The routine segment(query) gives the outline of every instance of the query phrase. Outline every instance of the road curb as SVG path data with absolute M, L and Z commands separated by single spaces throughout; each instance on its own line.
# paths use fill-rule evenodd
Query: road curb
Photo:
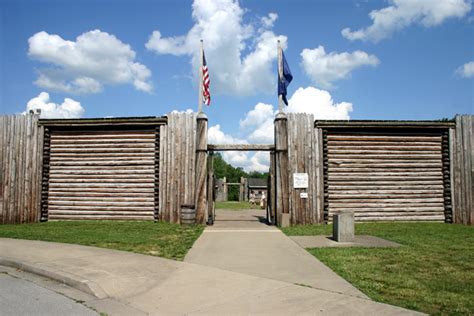
M 103 299 L 109 297 L 106 293 L 98 284 L 94 282 L 89 280 L 79 279 L 79 277 L 66 272 L 57 271 L 44 267 L 40 267 L 39 264 L 32 264 L 19 261 L 11 259 L 0 257 L 0 265 L 18 269 L 31 273 L 45 277 L 67 285 L 71 287 L 93 296 L 99 299 Z

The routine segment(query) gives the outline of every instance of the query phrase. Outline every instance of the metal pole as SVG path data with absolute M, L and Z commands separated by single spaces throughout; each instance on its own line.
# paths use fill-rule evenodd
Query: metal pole
M 283 73 L 282 56 L 281 51 L 282 53 L 281 47 L 280 40 L 278 40 L 277 48 L 278 60 L 278 80 L 280 81 L 283 77 Z M 283 97 L 280 93 L 279 96 L 278 101 L 279 113 L 283 113 Z M 280 84 L 280 82 L 277 83 Z
M 203 95 L 203 75 L 202 71 L 203 61 L 203 41 L 201 38 L 200 42 L 201 46 L 200 49 L 200 53 L 199 72 L 199 77 L 198 102 L 198 113 L 201 113 L 202 111 Z

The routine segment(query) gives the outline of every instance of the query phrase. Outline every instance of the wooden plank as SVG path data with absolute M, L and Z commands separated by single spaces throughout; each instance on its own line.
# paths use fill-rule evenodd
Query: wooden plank
M 209 151 L 272 151 L 275 149 L 274 145 L 264 144 L 208 144 L 207 147 Z

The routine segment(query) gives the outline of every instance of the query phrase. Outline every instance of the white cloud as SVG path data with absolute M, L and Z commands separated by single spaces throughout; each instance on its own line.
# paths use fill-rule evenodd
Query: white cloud
M 306 88 L 299 87 L 288 100 L 289 105 L 285 110 L 289 113 L 306 113 L 313 114 L 316 119 L 336 119 L 349 120 L 352 109 L 352 104 L 348 102 L 335 103 L 328 91 L 315 88 L 310 86 Z M 274 140 L 274 119 L 277 112 L 271 104 L 258 103 L 254 108 L 245 114 L 244 118 L 240 120 L 240 130 L 246 135 L 246 139 L 251 143 L 256 143 L 271 144 Z
M 274 142 L 274 119 L 277 112 L 271 104 L 257 103 L 253 109 L 246 113 L 240 121 L 240 132 L 245 135 L 245 140 L 236 138 L 222 131 L 220 125 L 215 125 L 209 129 L 209 143 L 222 144 L 248 143 L 271 144 Z M 298 88 L 289 99 L 289 105 L 285 110 L 289 113 L 304 113 L 313 114 L 316 119 L 334 119 L 349 120 L 352 109 L 352 104 L 348 102 L 335 103 L 328 91 L 322 90 L 312 87 Z M 224 152 L 223 156 L 225 160 L 235 166 L 241 167 L 247 171 L 257 170 L 258 171 L 268 171 L 269 165 L 269 154 L 264 152 L 259 152 L 252 154 L 237 152 Z
M 26 112 L 27 113 L 31 110 L 35 111 L 39 109 L 41 112 L 40 118 L 78 118 L 82 117 L 85 111 L 79 102 L 69 98 L 65 98 L 62 104 L 58 104 L 50 102 L 50 95 L 46 92 L 41 92 L 37 97 L 33 98 L 27 103 Z
M 268 144 L 273 143 L 274 136 L 274 132 L 273 121 L 275 112 L 272 105 L 262 103 L 258 103 L 252 110 L 247 113 L 244 118 L 240 120 L 240 130 L 248 132 L 248 138 L 249 142 L 254 143 L 259 143 Z
M 73 41 L 66 40 L 57 35 L 42 31 L 29 38 L 29 48 L 28 53 L 30 57 L 50 65 L 50 68 L 38 69 L 38 78 L 35 82 L 38 86 L 55 91 L 59 91 L 71 93 L 97 93 L 103 90 L 103 84 L 115 85 L 120 84 L 133 84 L 137 90 L 151 92 L 153 88 L 150 81 L 151 71 L 145 66 L 135 61 L 136 54 L 129 45 L 122 42 L 113 35 L 98 30 L 94 30 L 82 34 Z
M 270 13 L 267 17 L 262 18 L 256 27 L 250 24 L 245 24 L 242 19 L 246 9 L 241 8 L 238 2 L 234 0 L 195 0 L 193 4 L 193 11 L 192 16 L 195 23 L 186 35 L 179 36 L 165 37 L 158 31 L 154 31 L 146 44 L 146 48 L 158 54 L 170 54 L 178 56 L 189 56 L 195 77 L 199 66 L 200 52 L 200 39 L 204 39 L 205 52 L 211 79 L 211 90 L 216 93 L 242 95 L 253 95 L 259 93 L 271 93 L 275 87 L 276 81 L 272 66 L 277 56 L 276 51 L 277 39 L 281 41 L 284 50 L 287 44 L 287 37 L 281 35 L 277 36 L 271 29 L 278 16 L 274 13 Z
M 353 31 L 349 28 L 345 28 L 341 32 L 344 37 L 350 40 L 369 40 L 377 42 L 388 37 L 393 33 L 407 27 L 412 24 L 420 24 L 426 27 L 430 27 L 438 25 L 447 19 L 452 18 L 461 18 L 467 14 L 471 9 L 471 0 L 390 0 L 391 5 L 382 9 L 371 11 L 369 15 L 373 23 L 368 27 Z
M 287 112 L 300 113 L 306 113 L 313 114 L 316 119 L 335 119 L 348 120 L 350 117 L 349 113 L 352 112 L 352 103 L 347 102 L 335 103 L 328 91 L 310 87 L 305 88 L 299 87 L 294 93 L 288 101 L 289 105 L 287 108 Z
M 325 88 L 331 88 L 334 81 L 348 78 L 353 70 L 363 66 L 376 66 L 380 63 L 378 59 L 375 55 L 370 55 L 363 51 L 358 50 L 351 53 L 347 52 L 339 53 L 333 52 L 327 53 L 322 45 L 314 49 L 304 49 L 301 53 L 303 70 L 315 84 L 318 84 Z
M 466 78 L 470 78 L 474 77 L 474 61 L 472 61 L 467 63 L 466 63 L 460 67 L 456 70 L 456 74 L 457 74 L 462 77 Z
M 221 127 L 218 123 L 217 125 L 211 126 L 208 130 L 208 143 L 213 144 L 246 144 L 249 143 L 245 140 L 239 139 L 232 136 L 224 133 L 221 129 Z
M 233 166 L 240 167 L 247 171 L 268 171 L 269 161 L 266 165 L 261 161 L 265 162 L 265 160 L 260 157 L 259 153 L 255 153 L 252 155 L 247 152 L 235 151 L 226 151 L 222 152 L 222 156 L 225 161 Z M 247 144 L 248 142 L 242 139 L 236 138 L 228 134 L 225 134 L 221 129 L 221 127 L 218 123 L 217 125 L 211 126 L 208 130 L 208 143 L 213 144 Z

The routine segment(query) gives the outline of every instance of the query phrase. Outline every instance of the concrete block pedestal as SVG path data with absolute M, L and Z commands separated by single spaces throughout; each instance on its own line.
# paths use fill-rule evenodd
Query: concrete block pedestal
M 354 213 L 345 211 L 343 212 L 338 212 L 333 215 L 333 239 L 338 242 L 353 242 L 355 234 L 354 221 Z

